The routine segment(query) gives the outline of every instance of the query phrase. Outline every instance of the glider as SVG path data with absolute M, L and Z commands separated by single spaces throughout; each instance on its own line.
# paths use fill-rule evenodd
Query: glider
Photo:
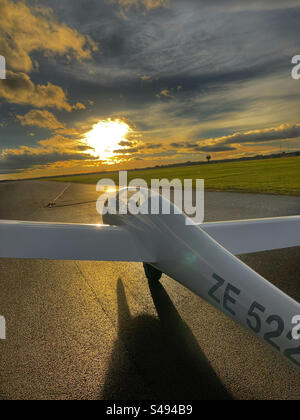
M 300 317 L 300 304 L 281 291 L 237 258 L 236 255 L 268 250 L 300 246 L 300 216 L 265 219 L 195 224 L 176 208 L 170 202 L 171 214 L 116 214 L 103 216 L 104 225 L 87 225 L 12 221 L 0 220 L 0 258 L 67 260 L 116 261 L 143 262 L 146 275 L 150 280 L 159 280 L 163 272 L 182 284 L 244 327 L 250 330 L 278 351 L 296 366 L 300 368 L 300 339 L 295 334 L 297 327 L 294 320 Z M 161 203 L 166 199 L 159 195 Z

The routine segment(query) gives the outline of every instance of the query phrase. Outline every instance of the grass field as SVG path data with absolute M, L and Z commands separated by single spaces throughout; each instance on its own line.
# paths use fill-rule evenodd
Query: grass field
M 188 179 L 205 179 L 205 190 L 231 191 L 291 195 L 300 196 L 300 156 L 278 158 L 247 161 L 213 163 L 194 166 L 183 166 L 168 168 L 157 168 L 153 169 L 129 171 L 128 176 L 129 181 L 134 178 L 143 178 L 150 187 L 151 179 L 159 179 L 166 178 L 170 180 L 176 178 L 181 180 Z M 118 172 L 112 173 L 101 173 L 89 175 L 70 176 L 48 179 L 54 181 L 90 184 L 95 184 L 102 178 L 108 178 L 113 179 L 118 185 Z

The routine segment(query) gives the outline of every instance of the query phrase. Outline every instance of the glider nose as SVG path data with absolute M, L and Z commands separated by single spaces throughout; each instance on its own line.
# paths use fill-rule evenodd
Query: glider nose
M 116 225 L 132 224 L 132 216 L 137 216 L 136 219 L 143 220 L 151 218 L 153 223 L 153 216 L 158 223 L 159 216 L 171 216 L 170 221 L 174 219 L 173 215 L 183 215 L 182 211 L 174 205 L 171 201 L 154 190 L 144 188 L 126 187 L 106 195 L 106 199 L 102 201 L 101 212 L 99 211 L 100 205 L 98 211 L 102 216 L 103 224 Z

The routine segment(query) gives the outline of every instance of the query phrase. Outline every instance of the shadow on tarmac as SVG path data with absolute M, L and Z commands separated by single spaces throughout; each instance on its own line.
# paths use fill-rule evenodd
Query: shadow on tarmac
M 119 336 L 112 354 L 110 365 L 101 399 L 137 400 L 142 399 L 166 399 L 207 400 L 223 400 L 232 398 L 212 368 L 188 326 L 181 318 L 165 290 L 159 282 L 149 282 L 149 287 L 159 319 L 148 315 L 143 315 L 133 318 L 130 313 L 122 281 L 119 278 L 117 288 Z

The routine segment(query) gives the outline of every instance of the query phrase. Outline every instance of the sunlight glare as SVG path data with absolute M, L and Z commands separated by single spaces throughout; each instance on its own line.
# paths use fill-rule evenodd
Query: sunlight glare
M 92 152 L 94 155 L 103 161 L 110 163 L 115 155 L 114 151 L 122 148 L 119 144 L 121 140 L 126 140 L 126 135 L 129 133 L 130 129 L 129 125 L 122 121 L 118 119 L 114 120 L 108 120 L 100 121 L 94 125 L 92 130 L 85 134 L 85 139 L 89 146 L 93 149 Z

